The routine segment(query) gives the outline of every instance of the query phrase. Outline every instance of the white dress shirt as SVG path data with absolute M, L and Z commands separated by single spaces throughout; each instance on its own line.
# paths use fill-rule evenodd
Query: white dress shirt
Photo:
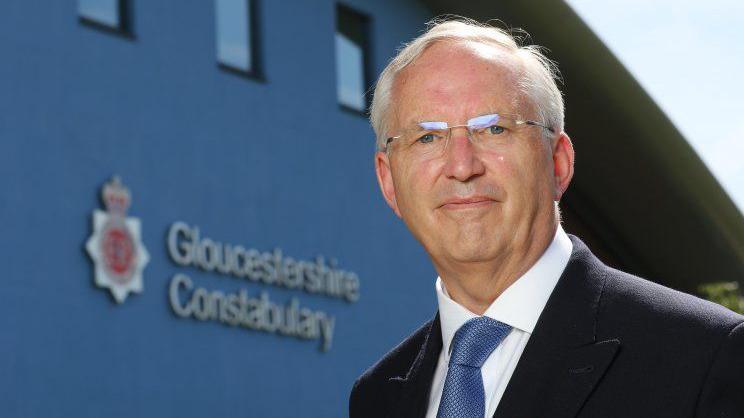
M 509 287 L 489 306 L 483 315 L 512 326 L 512 330 L 486 360 L 481 368 L 485 397 L 485 418 L 493 416 L 510 379 L 548 299 L 567 264 L 571 254 L 573 245 L 559 224 L 553 240 L 544 253 L 532 267 Z M 426 418 L 436 418 L 442 394 L 450 356 L 450 345 L 456 331 L 467 321 L 478 316 L 451 299 L 448 294 L 441 279 L 437 278 L 435 286 L 438 300 L 443 346 L 438 361 L 432 384 Z

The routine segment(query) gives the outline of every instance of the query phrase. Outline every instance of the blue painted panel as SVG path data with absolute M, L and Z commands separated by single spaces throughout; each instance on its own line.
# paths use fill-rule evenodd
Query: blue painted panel
M 132 37 L 109 33 L 78 23 L 75 1 L 38 3 L 16 0 L 3 2 L 0 18 L 0 209 L 4 237 L 0 242 L 3 270 L 0 310 L 0 353 L 4 366 L 0 378 L 0 415 L 9 417 L 254 416 L 344 417 L 351 383 L 365 368 L 435 312 L 434 273 L 422 249 L 380 198 L 373 172 L 374 137 L 364 117 L 338 108 L 334 64 L 335 3 L 328 1 L 259 1 L 258 14 L 264 82 L 220 70 L 215 62 L 214 3 L 202 0 L 132 1 Z M 178 266 L 168 256 L 165 240 L 169 225 L 178 219 L 197 226 L 210 238 L 266 251 L 279 247 L 292 258 L 308 260 L 320 254 L 337 259 L 341 268 L 359 273 L 362 295 L 356 304 Z M 252 296 L 265 289 L 278 303 L 297 296 L 302 305 L 337 317 L 332 349 L 325 353 L 313 342 L 176 317 L 168 304 L 167 288 L 172 275 L 187 273 L 199 287 L 230 292 L 245 288 Z M 93 285 L 93 264 L 83 248 L 92 231 L 91 212 L 100 207 L 100 186 L 116 173 L 132 191 L 130 214 L 142 220 L 143 240 L 151 259 L 144 273 L 144 291 L 117 305 L 106 291 Z M 415 2 L 356 0 L 345 3 L 372 17 L 374 68 L 379 73 L 399 43 L 420 32 L 429 12 Z

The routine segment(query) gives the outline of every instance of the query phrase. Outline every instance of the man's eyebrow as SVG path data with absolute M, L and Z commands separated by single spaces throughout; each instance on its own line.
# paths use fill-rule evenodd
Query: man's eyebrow
M 426 130 L 437 129 L 445 129 L 449 128 L 447 122 L 437 121 L 422 121 L 417 123 L 417 126 L 422 129 Z
M 401 126 L 404 128 L 421 128 L 421 124 L 437 123 L 441 123 L 448 124 L 444 120 L 430 117 L 411 117 Z
M 415 115 L 407 119 L 408 120 L 401 126 L 405 129 L 414 129 L 418 128 L 427 129 L 445 129 L 449 127 L 449 123 L 443 120 L 447 118 L 441 118 Z M 466 124 L 470 124 L 479 118 L 487 116 L 497 115 L 507 117 L 512 117 L 517 113 L 508 111 L 504 112 L 495 110 L 491 110 L 491 107 L 486 110 L 478 113 L 467 120 Z M 426 123 L 441 123 L 445 126 L 434 128 L 422 128 L 421 124 L 425 124 Z
M 486 125 L 497 122 L 500 118 L 500 113 L 494 112 L 473 117 L 468 120 L 467 123 L 468 126 L 479 126 Z

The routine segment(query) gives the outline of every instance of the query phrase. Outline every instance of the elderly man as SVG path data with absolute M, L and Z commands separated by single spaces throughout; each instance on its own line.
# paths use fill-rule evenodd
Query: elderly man
M 599 261 L 579 239 L 562 231 L 557 204 L 573 177 L 574 149 L 563 127 L 563 103 L 553 64 L 534 47 L 520 47 L 507 32 L 466 21 L 445 21 L 432 24 L 428 31 L 402 49 L 379 76 L 370 117 L 377 136 L 376 170 L 383 197 L 427 251 L 439 275 L 435 285 L 439 305 L 438 314 L 357 379 L 350 397 L 350 417 L 711 417 L 744 417 L 744 318 L 718 306 L 607 267 Z

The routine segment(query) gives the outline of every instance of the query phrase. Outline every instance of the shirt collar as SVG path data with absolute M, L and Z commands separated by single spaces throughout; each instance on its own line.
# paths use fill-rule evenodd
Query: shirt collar
M 548 299 L 567 264 L 574 246 L 560 225 L 559 226 L 551 243 L 535 264 L 509 287 L 489 306 L 484 315 L 502 322 L 527 333 L 531 334 Z M 438 300 L 444 351 L 448 357 L 450 343 L 456 331 L 467 321 L 478 316 L 450 298 L 441 279 L 438 276 L 435 286 Z

